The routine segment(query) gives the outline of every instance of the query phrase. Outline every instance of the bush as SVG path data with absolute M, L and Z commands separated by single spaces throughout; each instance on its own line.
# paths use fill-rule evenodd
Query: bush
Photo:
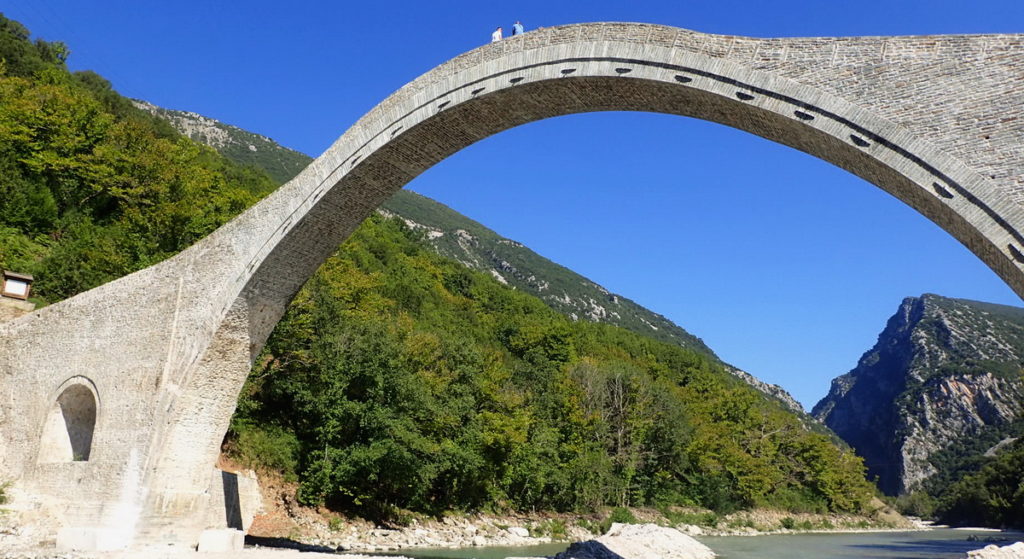
M 752 519 L 746 516 L 739 516 L 732 519 L 728 522 L 729 527 L 734 528 L 756 528 Z
M 792 513 L 826 514 L 830 510 L 826 499 L 807 487 L 785 487 L 774 492 L 767 500 L 766 505 L 770 508 L 778 509 Z
M 934 517 L 937 502 L 935 498 L 923 491 L 918 491 L 905 495 L 901 495 L 895 499 L 894 506 L 900 514 L 929 519 Z
M 793 530 L 796 526 L 796 522 L 794 518 L 790 517 L 783 517 L 780 522 L 783 528 L 789 530 Z
M 683 511 L 666 508 L 659 511 L 671 525 L 676 526 L 682 524 L 715 527 L 720 519 L 717 514 L 711 511 L 697 512 Z
M 530 530 L 531 534 L 536 537 L 549 537 L 553 540 L 564 540 L 568 538 L 566 522 L 561 519 L 548 519 L 533 526 Z
M 629 509 L 624 507 L 615 507 L 612 511 L 609 517 L 609 522 L 613 523 L 634 524 L 638 523 L 637 519 Z
M 237 438 L 229 448 L 230 454 L 247 467 L 255 469 L 267 469 L 280 471 L 285 478 L 290 481 L 297 481 L 297 472 L 299 443 L 294 435 L 282 429 L 273 427 L 262 428 L 254 427 L 240 428 L 237 432 Z
M 602 535 L 601 529 L 602 523 L 593 521 L 589 519 L 584 517 L 579 519 L 577 523 L 580 527 L 595 535 Z
M 614 523 L 629 524 L 636 524 L 640 522 L 638 520 L 628 508 L 622 507 L 614 507 L 609 516 L 601 525 L 600 533 L 606 533 Z

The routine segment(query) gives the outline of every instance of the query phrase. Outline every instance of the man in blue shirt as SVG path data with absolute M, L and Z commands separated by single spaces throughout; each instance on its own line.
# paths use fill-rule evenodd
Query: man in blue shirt
M 516 21 L 512 27 L 512 36 L 520 35 L 524 33 L 524 29 L 520 21 Z

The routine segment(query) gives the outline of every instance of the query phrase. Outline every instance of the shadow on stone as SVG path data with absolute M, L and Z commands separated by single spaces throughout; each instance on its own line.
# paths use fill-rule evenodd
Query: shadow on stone
M 226 523 L 228 528 L 240 530 L 244 530 L 241 511 L 241 502 L 239 490 L 238 478 L 237 474 L 224 471 L 221 471 L 225 504 L 225 509 Z
M 262 537 L 245 535 L 245 544 L 248 546 L 257 546 L 267 548 L 290 549 L 305 552 L 334 553 L 342 550 L 325 546 L 306 544 L 286 538 L 266 537 Z
M 555 555 L 552 559 L 626 559 L 610 549 L 602 543 L 595 540 L 588 540 L 590 541 L 577 542 L 570 545 L 566 550 Z
M 556 555 L 551 559 L 713 559 L 716 555 L 711 549 L 676 529 L 649 524 L 627 524 L 613 523 L 608 532 L 596 539 L 572 544 L 567 550 Z

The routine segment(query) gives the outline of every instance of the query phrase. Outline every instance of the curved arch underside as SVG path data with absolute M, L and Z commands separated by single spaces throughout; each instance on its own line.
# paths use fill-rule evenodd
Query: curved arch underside
M 1000 137 L 1022 138 L 1001 112 L 1008 98 L 1024 99 L 1009 73 L 1000 100 L 989 107 L 955 101 L 974 76 L 968 71 L 949 72 L 947 61 L 938 62 L 942 48 L 907 48 L 920 38 L 862 40 L 865 44 L 848 45 L 863 58 L 858 65 L 837 64 L 841 43 L 833 43 L 828 63 L 832 75 L 821 67 L 810 84 L 785 76 L 794 72 L 766 71 L 761 63 L 771 50 L 795 48 L 804 40 L 756 40 L 749 57 L 732 54 L 741 38 L 709 37 L 679 30 L 647 25 L 597 24 L 547 30 L 478 49 L 428 73 L 385 100 L 338 140 L 315 164 L 321 178 L 304 177 L 303 197 L 266 246 L 254 257 L 244 296 L 275 307 L 274 300 L 286 300 L 353 227 L 384 199 L 424 170 L 471 143 L 516 125 L 564 114 L 608 110 L 648 111 L 695 117 L 731 126 L 793 147 L 848 170 L 901 199 L 961 241 L 1021 295 L 1024 291 L 1024 238 L 1019 227 L 1024 217 L 1016 187 L 1021 183 L 1021 143 L 1009 144 L 993 166 L 991 143 L 969 152 L 959 144 L 972 138 L 948 138 L 960 133 L 992 139 L 992 128 L 934 131 L 939 116 L 914 125 L 902 114 L 961 112 L 954 121 L 1001 119 Z M 876 75 L 855 90 L 889 111 L 875 110 L 825 90 L 821 76 L 849 84 L 851 70 L 881 75 L 883 67 L 911 66 L 918 75 L 891 83 Z M 924 85 L 951 77 L 960 81 L 946 99 L 920 92 Z M 730 43 L 726 56 L 710 56 L 709 40 Z M 654 36 L 674 33 L 672 48 L 651 44 Z M 271 312 L 256 336 L 268 335 L 277 318 Z M 817 56 L 814 64 L 791 58 L 790 66 L 823 66 Z M 940 77 L 920 72 L 939 63 Z M 890 61 L 885 60 L 887 47 L 903 54 Z M 973 157 L 967 163 L 939 146 Z M 341 235 L 324 235 L 334 222 Z M 978 112 L 986 109 L 1000 114 L 983 117 Z M 820 56 L 829 50 L 812 43 Z M 979 48 L 992 54 L 991 44 Z M 917 98 L 907 99 L 910 87 Z
M 903 200 L 967 246 L 1019 294 L 1024 294 L 1024 53 L 1024 35 L 775 39 L 715 36 L 654 24 L 594 23 L 537 30 L 479 48 L 442 64 L 394 93 L 357 122 L 299 176 L 196 245 L 169 260 L 0 327 L 0 389 L 0 394 L 18 394 L 23 407 L 8 414 L 0 450 L 0 475 L 40 494 L 76 503 L 61 510 L 66 525 L 103 525 L 129 541 L 141 534 L 160 540 L 197 538 L 206 517 L 197 513 L 208 499 L 212 468 L 239 392 L 254 359 L 296 292 L 334 250 L 380 203 L 426 169 L 468 145 L 509 128 L 540 119 L 579 112 L 615 110 L 658 112 L 699 118 L 731 126 L 795 148 L 842 167 Z M 34 465 L 20 457 L 37 455 L 47 396 L 66 379 L 57 374 L 88 374 L 103 402 L 81 484 L 69 488 L 62 465 Z M 137 524 L 123 522 L 122 510 L 138 510 Z

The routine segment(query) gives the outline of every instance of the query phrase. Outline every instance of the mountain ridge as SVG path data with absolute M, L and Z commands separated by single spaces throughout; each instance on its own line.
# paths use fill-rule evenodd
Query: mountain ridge
M 864 458 L 870 476 L 878 476 L 880 489 L 889 494 L 904 494 L 952 481 L 994 445 L 1024 427 L 1024 308 L 926 294 L 904 299 L 871 349 L 864 353 L 853 370 L 833 380 L 829 393 L 810 412 L 840 436 Z

